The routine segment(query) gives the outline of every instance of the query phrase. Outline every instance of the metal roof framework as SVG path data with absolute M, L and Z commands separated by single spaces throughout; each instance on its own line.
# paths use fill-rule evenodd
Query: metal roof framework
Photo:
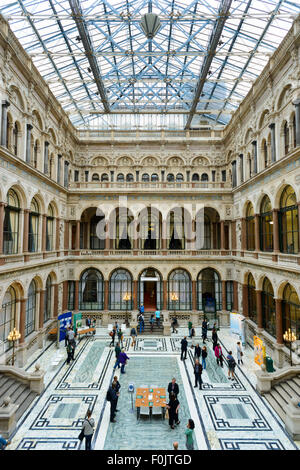
M 80 129 L 95 128 L 108 129 L 112 127 L 128 129 L 136 127 L 150 129 L 166 127 L 172 129 L 197 128 L 205 118 L 213 126 L 225 126 L 290 28 L 293 21 L 300 12 L 300 3 L 283 0 L 145 0 L 0 0 L 0 12 L 8 21 L 12 30 L 26 51 L 75 126 Z M 157 13 L 162 26 L 153 39 L 147 39 L 140 26 L 141 17 L 149 11 Z M 224 17 L 224 9 L 227 4 L 228 10 Z

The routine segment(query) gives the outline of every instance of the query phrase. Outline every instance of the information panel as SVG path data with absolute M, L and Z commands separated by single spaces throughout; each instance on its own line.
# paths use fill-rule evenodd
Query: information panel
M 58 341 L 60 342 L 64 340 L 66 335 L 66 328 L 72 324 L 72 312 L 65 312 L 67 313 L 60 314 L 58 317 L 58 326 L 59 332 Z

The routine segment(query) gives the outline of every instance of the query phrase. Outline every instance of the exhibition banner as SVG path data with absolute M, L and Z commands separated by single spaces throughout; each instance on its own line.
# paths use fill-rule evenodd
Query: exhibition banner
M 73 315 L 73 327 L 74 331 L 77 331 L 78 328 L 82 326 L 82 313 L 77 313 Z
M 231 312 L 230 315 L 230 325 L 231 333 L 238 335 L 243 345 L 245 345 L 245 318 L 241 314 L 233 312 Z
M 72 312 L 65 312 L 67 313 L 60 314 L 57 319 L 58 321 L 58 327 L 59 333 L 58 340 L 59 342 L 65 339 L 67 327 L 71 325 L 72 323 Z

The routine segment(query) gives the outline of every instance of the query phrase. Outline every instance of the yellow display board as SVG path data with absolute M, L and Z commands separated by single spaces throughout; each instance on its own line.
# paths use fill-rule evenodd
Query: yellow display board
M 266 351 L 266 350 L 265 346 L 263 342 L 259 337 L 255 336 L 254 337 L 254 359 L 256 364 L 261 365 L 265 363 Z

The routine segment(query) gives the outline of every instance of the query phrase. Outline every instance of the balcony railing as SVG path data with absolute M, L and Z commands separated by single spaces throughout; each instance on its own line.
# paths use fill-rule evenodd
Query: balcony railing
M 225 189 L 231 190 L 231 182 L 111 182 L 91 181 L 89 182 L 69 182 L 69 190 L 74 190 L 78 189 L 81 190 L 85 188 L 96 191 L 103 189 L 114 192 L 117 190 L 128 190 L 132 189 L 147 190 L 158 190 L 169 191 L 174 189 L 179 190 L 199 189 L 207 191 Z
M 116 257 L 125 256 L 157 256 L 164 256 L 175 257 L 182 256 L 186 257 L 191 256 L 201 256 L 205 257 L 216 256 L 221 256 L 221 250 L 213 249 L 215 250 L 199 250 L 195 249 L 185 250 L 169 250 L 165 249 L 149 250 L 131 249 L 133 250 L 116 250 L 112 249 L 106 250 L 100 250 L 80 249 L 80 256 L 118 256 Z M 231 250 L 226 250 L 224 251 L 227 256 L 231 255 Z M 73 250 L 68 253 L 71 255 L 75 254 L 75 250 Z

